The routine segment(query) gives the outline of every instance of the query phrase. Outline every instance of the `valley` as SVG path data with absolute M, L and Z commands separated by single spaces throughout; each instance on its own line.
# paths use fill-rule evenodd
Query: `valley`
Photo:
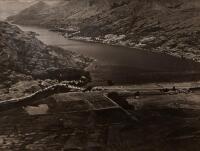
M 138 50 L 140 49 L 116 46 L 112 46 L 108 45 L 89 42 L 78 41 L 66 39 L 59 33 L 50 31 L 44 28 L 31 26 L 23 26 L 21 25 L 18 27 L 25 31 L 32 31 L 38 34 L 37 38 L 49 45 L 53 45 L 61 47 L 66 50 L 70 50 L 72 51 L 94 59 L 94 60 L 87 69 L 90 73 L 94 85 L 107 85 L 107 81 L 112 81 L 116 84 L 126 84 L 160 82 L 191 81 L 198 80 L 199 70 L 199 63 L 196 63 L 190 60 L 173 57 L 169 55 L 160 54 L 149 52 Z
M 200 79 L 199 20 L 200 4 L 198 0 L 101 0 L 0 0 L 0 39 L 0 151 L 7 151 L 143 151 L 199 151 L 200 143 Z
M 159 53 L 169 54 L 177 57 L 190 59 L 199 62 L 199 28 L 200 24 L 199 17 L 200 4 L 198 0 L 178 0 L 166 2 L 162 0 L 147 0 L 143 1 L 137 0 L 116 0 L 118 1 L 108 0 L 101 1 L 93 0 L 60 0 L 60 2 L 53 5 L 49 5 L 43 1 L 41 1 L 17 14 L 7 19 L 17 24 L 44 27 L 53 30 L 61 31 L 66 37 L 77 40 L 92 41 L 109 44 L 138 48 Z

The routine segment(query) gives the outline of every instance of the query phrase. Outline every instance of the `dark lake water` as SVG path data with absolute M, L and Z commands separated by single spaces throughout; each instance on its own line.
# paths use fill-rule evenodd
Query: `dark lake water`
M 46 29 L 35 27 L 30 27 L 20 26 L 21 29 L 25 31 L 31 31 L 35 32 L 39 34 L 38 38 L 45 43 L 51 45 L 56 45 L 68 50 L 70 50 L 96 59 L 95 63 L 87 69 L 91 72 L 92 79 L 96 82 L 101 84 L 106 81 L 111 80 L 115 83 L 120 84 L 128 84 L 153 82 L 186 81 L 192 81 L 200 79 L 200 64 L 163 54 L 158 54 L 135 49 L 128 48 L 115 46 L 111 46 L 103 44 L 85 42 L 69 40 L 64 37 L 58 33 L 52 32 Z

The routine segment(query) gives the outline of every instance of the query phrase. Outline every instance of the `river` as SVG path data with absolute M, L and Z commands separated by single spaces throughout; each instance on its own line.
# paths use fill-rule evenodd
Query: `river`
M 150 52 L 129 48 L 114 46 L 107 45 L 103 44 L 70 40 L 64 38 L 61 34 L 37 27 L 33 27 L 19 26 L 22 30 L 27 31 L 32 31 L 38 33 L 38 39 L 49 45 L 55 45 L 71 51 L 79 53 L 89 57 L 95 58 L 97 60 L 87 69 L 90 71 L 93 81 L 97 82 L 102 84 L 111 79 L 114 83 L 121 84 L 132 84 L 137 83 L 158 82 L 181 81 L 190 81 L 200 79 L 200 64 L 190 61 L 174 57 L 164 54 L 158 54 Z

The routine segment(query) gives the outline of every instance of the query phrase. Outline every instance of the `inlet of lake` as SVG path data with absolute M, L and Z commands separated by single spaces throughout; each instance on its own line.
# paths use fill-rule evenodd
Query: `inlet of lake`
M 95 58 L 96 61 L 89 67 L 87 69 L 90 73 L 93 81 L 99 84 L 104 84 L 108 81 L 112 81 L 117 84 L 127 84 L 161 82 L 172 82 L 191 81 L 200 80 L 200 64 L 195 62 L 184 59 L 178 58 L 164 54 L 153 53 L 151 52 L 129 48 L 116 46 L 112 46 L 103 44 L 88 42 L 69 40 L 65 38 L 59 33 L 53 32 L 42 28 L 36 27 L 18 26 L 24 31 L 32 31 L 38 33 L 37 38 L 46 44 L 51 45 L 55 45 L 71 51 L 79 53 L 89 57 Z

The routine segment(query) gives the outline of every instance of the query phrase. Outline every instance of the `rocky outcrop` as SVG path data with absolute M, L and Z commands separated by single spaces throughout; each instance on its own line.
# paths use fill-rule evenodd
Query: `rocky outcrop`
M 199 112 L 200 105 L 199 100 L 199 92 L 183 94 L 159 95 L 157 94 L 143 95 L 139 98 L 135 98 L 133 90 L 123 91 L 118 94 L 124 99 L 133 100 L 134 102 L 138 101 L 139 106 L 131 110 L 130 110 L 133 116 L 137 116 L 139 120 L 138 122 L 127 120 L 127 116 L 123 112 L 103 96 L 101 92 L 83 93 L 65 93 L 53 95 L 46 98 L 32 101 L 27 104 L 16 105 L 18 106 L 9 110 L 0 111 L 0 133 L 0 150 L 3 151 L 13 150 L 46 151 L 46 150 L 55 151 L 61 150 L 66 151 L 78 150 L 91 151 L 132 151 L 133 149 L 138 151 L 153 150 L 171 151 L 171 149 L 189 151 L 198 151 L 200 144 L 200 140 L 199 133 L 200 129 Z M 101 107 L 114 107 L 106 110 L 102 110 Z M 100 107 L 100 110 L 94 110 L 94 107 Z M 133 89 L 138 89 L 136 85 Z
M 66 34 L 67 37 L 84 40 L 85 39 L 94 41 L 140 48 L 151 50 L 157 52 L 161 52 L 184 58 L 188 58 L 197 61 L 200 59 L 199 33 L 200 20 L 199 22 L 200 2 L 197 0 L 171 0 L 167 1 L 161 0 L 147 0 L 143 1 L 139 0 L 106 0 L 102 1 L 92 0 L 67 0 L 69 1 L 60 0 L 60 2 L 53 6 L 48 6 L 43 2 L 26 9 L 19 14 L 9 18 L 16 23 L 22 24 L 37 25 L 52 28 L 63 28 L 65 29 L 74 28 L 79 30 L 71 34 Z M 125 38 L 119 40 L 119 39 L 115 37 L 120 37 L 125 34 Z M 111 34 L 114 38 L 109 39 Z

